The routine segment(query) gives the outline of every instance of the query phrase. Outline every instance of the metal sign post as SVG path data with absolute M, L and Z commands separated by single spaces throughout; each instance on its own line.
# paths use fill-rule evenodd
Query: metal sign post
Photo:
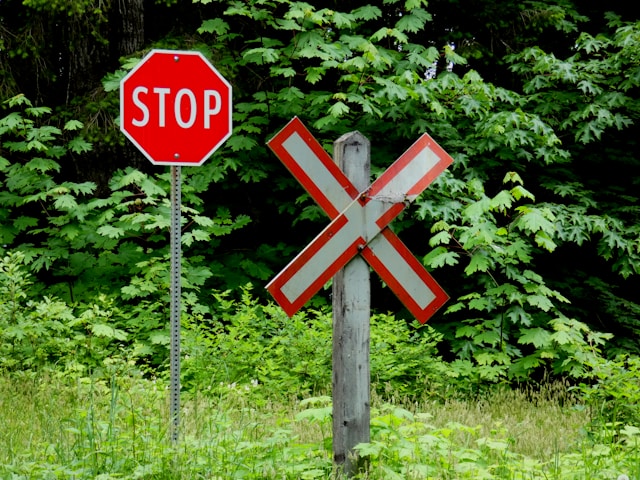
M 179 436 L 180 414 L 180 324 L 181 302 L 181 172 L 181 166 L 171 166 L 171 190 L 170 251 L 170 353 L 170 399 L 171 439 L 172 443 L 177 443 Z
M 127 137 L 154 165 L 171 165 L 171 196 L 170 245 L 171 267 L 170 280 L 170 434 L 172 443 L 176 443 L 179 437 L 180 413 L 180 379 L 181 247 L 181 166 L 200 166 L 232 135 L 232 86 L 201 53 L 192 51 L 168 50 L 153 50 L 123 78 L 120 84 L 120 129 Z

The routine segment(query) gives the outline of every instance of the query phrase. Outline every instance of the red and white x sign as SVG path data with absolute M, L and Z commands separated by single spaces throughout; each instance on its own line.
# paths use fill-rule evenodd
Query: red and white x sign
M 267 285 L 267 289 L 290 317 L 296 312 L 332 277 L 359 252 L 374 269 L 414 316 L 423 324 L 449 299 L 447 295 L 422 265 L 387 225 L 435 179 L 454 160 L 430 137 L 425 133 L 364 192 L 359 192 L 296 116 L 267 144 L 331 219 L 331 223 Z

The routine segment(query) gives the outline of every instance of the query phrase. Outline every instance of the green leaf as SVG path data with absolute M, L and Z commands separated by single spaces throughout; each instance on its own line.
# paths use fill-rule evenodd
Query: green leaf
M 121 237 L 125 235 L 125 230 L 121 228 L 110 225 L 103 225 L 97 229 L 97 234 L 116 239 Z
M 427 21 L 431 21 L 432 19 L 431 15 L 425 10 L 421 8 L 415 8 L 408 14 L 406 14 L 401 17 L 396 24 L 397 29 L 402 32 L 407 32 L 416 33 L 423 29 Z
M 355 18 L 365 20 L 365 21 L 369 20 L 373 20 L 379 18 L 382 14 L 381 10 L 377 6 L 367 5 L 358 8 L 352 11 L 352 14 Z
M 451 234 L 447 231 L 441 231 L 432 237 L 429 241 L 429 246 L 433 247 L 442 244 L 446 245 L 450 243 L 452 239 Z
M 350 109 L 346 104 L 341 101 L 338 101 L 329 108 L 328 112 L 332 117 L 339 118 L 348 113 L 349 113 Z
M 67 210 L 67 211 L 75 209 L 79 206 L 76 200 L 72 195 L 68 194 L 64 194 L 59 196 L 58 196 L 54 202 L 54 207 L 59 210 Z
M 454 313 L 459 311 L 463 309 L 465 306 L 463 302 L 458 302 L 456 303 L 448 306 L 445 313 L 449 314 L 450 313 Z
M 205 266 L 201 266 L 197 267 L 192 265 L 188 270 L 188 281 L 190 285 L 200 286 L 204 285 L 205 281 L 213 275 L 209 267 Z
M 452 266 L 458 263 L 459 254 L 455 252 L 447 250 L 445 247 L 437 247 L 424 257 L 423 262 L 432 268 L 437 268 L 441 267 L 445 265 L 450 265 Z
M 255 138 L 249 136 L 243 135 L 233 135 L 227 140 L 226 144 L 233 152 L 246 151 L 251 151 L 252 149 L 256 148 L 258 144 Z
M 423 45 L 407 44 L 405 47 L 409 53 L 407 58 L 412 65 L 419 66 L 426 68 L 431 68 L 439 55 L 438 50 L 434 47 L 425 48 Z
M 590 143 L 597 139 L 600 139 L 604 128 L 602 128 L 595 122 L 587 122 L 582 125 L 576 132 L 575 136 L 576 140 L 584 144 Z
M 248 62 L 253 63 L 260 65 L 275 62 L 279 59 L 280 51 L 273 48 L 258 47 L 260 48 L 255 48 L 243 52 L 242 58 Z
M 514 198 L 510 192 L 505 190 L 502 190 L 494 197 L 490 200 L 490 208 L 493 212 L 496 210 L 503 213 L 512 207 Z
M 480 298 L 475 298 L 469 301 L 469 308 L 473 310 L 486 311 L 488 311 L 491 303 L 490 299 L 486 297 L 478 297 Z
M 356 17 L 352 14 L 341 13 L 334 10 L 332 17 L 332 21 L 337 28 L 351 28 L 353 25 Z
M 538 349 L 547 347 L 551 344 L 552 334 L 548 331 L 544 329 L 539 327 L 534 327 L 536 328 L 521 329 L 520 334 L 518 338 L 518 343 L 523 344 L 531 344 Z
M 33 217 L 24 216 L 20 216 L 13 222 L 14 226 L 18 231 L 22 231 L 27 229 L 38 225 L 38 219 Z
M 13 108 L 14 107 L 23 105 L 28 106 L 32 106 L 32 102 L 27 98 L 26 98 L 24 94 L 18 94 L 9 98 L 7 101 L 9 105 L 9 107 Z
M 519 174 L 516 172 L 510 171 L 512 172 L 507 172 L 507 173 L 503 179 L 503 183 L 517 183 L 521 185 L 523 185 L 523 181 Z
M 528 378 L 531 374 L 531 370 L 536 368 L 543 364 L 540 354 L 536 353 L 517 359 L 513 364 L 511 370 L 515 376 L 522 378 Z
M 73 131 L 80 129 L 83 127 L 83 123 L 81 121 L 75 120 L 70 120 L 65 123 L 64 127 L 64 130 Z
M 553 234 L 555 231 L 555 226 L 553 222 L 556 218 L 548 208 L 539 208 L 528 206 L 522 206 L 515 209 L 521 214 L 515 223 L 520 229 L 534 233 L 542 231 L 548 234 Z
M 506 315 L 513 324 L 521 324 L 525 326 L 530 326 L 532 322 L 532 317 L 525 309 L 518 305 L 510 307 Z
M 387 27 L 383 27 L 378 30 L 371 36 L 371 40 L 374 41 L 379 41 L 388 36 L 391 35 L 392 29 L 391 29 Z
M 532 295 L 528 295 L 526 298 L 527 303 L 532 306 L 536 307 L 546 312 L 550 311 L 553 307 L 553 303 L 548 297 L 537 294 Z
M 129 167 L 121 174 L 116 174 L 112 179 L 109 187 L 113 190 L 118 190 L 130 185 L 138 184 L 146 178 L 146 174 L 136 169 Z
M 168 345 L 170 342 L 170 336 L 167 332 L 163 331 L 158 331 L 150 334 L 149 339 L 149 340 L 152 344 L 163 345 Z
M 101 337 L 110 338 L 123 341 L 127 339 L 127 333 L 124 331 L 105 324 L 94 324 L 91 326 L 91 330 L 94 335 Z
M 35 117 L 40 117 L 44 115 L 49 114 L 51 113 L 51 109 L 52 108 L 40 106 L 42 107 L 31 107 L 25 108 L 25 112 Z M 47 127 L 49 128 L 57 130 L 55 127 Z
M 68 143 L 68 146 L 71 151 L 78 154 L 85 153 L 91 151 L 93 147 L 93 145 L 85 140 L 83 136 L 77 136 Z
M 213 19 L 205 20 L 202 24 L 197 30 L 198 34 L 209 33 L 219 35 L 224 35 L 229 32 L 230 27 L 228 23 L 220 18 Z
M 493 262 L 486 254 L 483 250 L 480 250 L 475 253 L 472 256 L 468 266 L 464 270 L 466 275 L 470 275 L 478 271 L 485 272 L 489 270 L 492 266 Z
M 126 75 L 128 71 L 122 70 L 118 70 L 108 74 L 103 78 L 102 82 L 104 90 L 108 92 L 116 91 L 120 89 L 120 84 L 122 80 Z M 138 63 L 139 59 L 135 62 Z
M 275 66 L 271 68 L 271 74 L 275 77 L 281 76 L 285 78 L 290 78 L 295 77 L 296 73 L 296 70 L 290 67 L 275 67 Z
M 295 421 L 308 420 L 315 423 L 325 421 L 331 417 L 332 406 L 324 406 L 326 407 L 310 408 L 306 409 L 295 415 Z
M 209 232 L 199 229 L 195 229 L 182 235 L 182 243 L 187 246 L 191 246 L 195 242 L 209 241 L 211 237 Z
M 139 183 L 140 188 L 144 194 L 149 198 L 147 199 L 153 199 L 157 197 L 166 197 L 167 193 L 164 188 L 160 185 L 156 179 L 148 177 L 144 177 Z
M 477 201 L 472 203 L 466 207 L 463 211 L 463 216 L 471 222 L 474 223 L 478 221 L 484 214 L 490 210 L 491 206 L 491 200 L 485 196 Z
M 306 79 L 309 83 L 314 84 L 321 80 L 326 71 L 326 69 L 322 67 L 310 67 L 306 69 Z
M 535 235 L 535 240 L 537 245 L 545 249 L 550 252 L 552 252 L 556 249 L 557 245 L 545 231 L 538 231 Z
M 467 338 L 472 338 L 476 336 L 479 331 L 477 326 L 471 325 L 461 325 L 456 330 L 455 337 L 458 338 L 466 337 Z

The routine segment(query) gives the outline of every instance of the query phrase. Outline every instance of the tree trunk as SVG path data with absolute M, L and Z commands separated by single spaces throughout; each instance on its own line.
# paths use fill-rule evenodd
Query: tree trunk
M 130 55 L 139 50 L 143 47 L 145 38 L 144 23 L 144 4 L 143 0 L 118 0 L 117 11 L 113 12 L 117 14 L 116 35 L 111 40 L 112 44 L 116 47 L 116 57 Z

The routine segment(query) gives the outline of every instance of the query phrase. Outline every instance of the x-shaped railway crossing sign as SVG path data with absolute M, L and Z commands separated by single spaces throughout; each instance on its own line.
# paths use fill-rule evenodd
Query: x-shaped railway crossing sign
M 448 300 L 448 296 L 398 237 L 388 228 L 388 224 L 434 180 L 454 160 L 429 136 L 425 133 L 401 156 L 364 192 L 360 193 L 296 116 L 267 144 L 331 219 L 331 223 L 267 285 L 267 289 L 290 317 L 296 312 L 355 255 L 360 254 L 399 298 L 408 309 L 421 323 L 425 322 Z

